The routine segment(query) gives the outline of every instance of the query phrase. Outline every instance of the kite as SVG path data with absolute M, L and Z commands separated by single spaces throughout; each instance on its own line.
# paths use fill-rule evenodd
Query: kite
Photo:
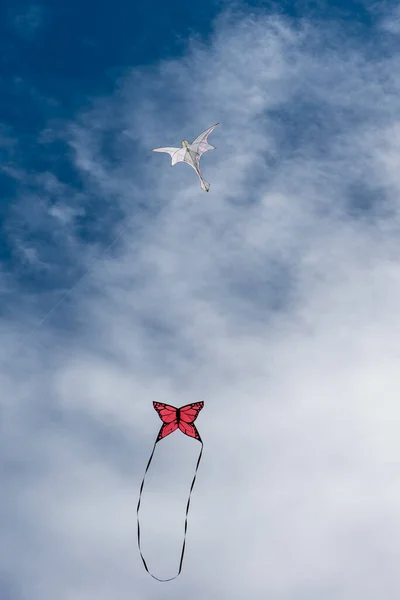
M 203 451 L 203 443 L 194 422 L 204 405 L 204 401 L 190 404 L 177 408 L 163 403 L 153 402 L 154 407 L 161 419 L 163 423 L 155 442 L 148 462 L 146 467 L 139 494 L 139 498 L 137 508 L 137 535 L 139 552 L 146 571 L 155 579 L 162 582 L 170 581 L 178 577 L 181 572 L 182 568 L 185 549 L 188 519 L 188 515 L 192 491 L 195 483 L 198 469 L 201 459 Z M 196 465 L 193 479 L 190 488 L 186 509 L 184 529 L 184 535 L 178 572 L 175 576 L 167 579 L 160 579 L 152 574 L 148 568 L 141 549 L 141 541 L 139 517 L 139 512 L 142 493 L 147 472 L 149 468 L 158 442 L 178 429 L 188 436 L 198 440 L 201 444 L 201 448 Z
M 169 153 L 172 159 L 172 166 L 179 162 L 185 162 L 193 167 L 200 179 L 200 184 L 202 189 L 208 192 L 210 188 L 210 184 L 204 179 L 201 173 L 199 163 L 201 157 L 206 151 L 216 149 L 216 148 L 208 143 L 207 139 L 209 135 L 219 124 L 219 122 L 200 134 L 191 144 L 186 140 L 182 140 L 182 148 L 170 147 L 156 148 L 151 151 Z

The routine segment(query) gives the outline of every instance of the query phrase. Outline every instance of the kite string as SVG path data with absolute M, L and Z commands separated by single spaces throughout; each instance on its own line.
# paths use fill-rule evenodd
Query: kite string
M 18 344 L 15 350 L 18 350 L 43 324 L 57 309 L 75 290 L 87 277 L 94 269 L 97 265 L 106 255 L 126 231 L 135 217 L 132 217 L 123 228 L 117 236 L 101 254 L 93 261 L 91 265 L 78 280 L 56 303 L 49 311 L 22 339 Z
M 184 536 L 181 553 L 179 567 L 177 574 L 173 577 L 166 579 L 160 579 L 151 573 L 148 568 L 146 562 L 142 553 L 139 516 L 139 511 L 141 503 L 141 498 L 146 475 L 152 461 L 158 439 L 156 439 L 149 460 L 147 464 L 142 482 L 140 487 L 139 498 L 137 508 L 137 532 L 138 546 L 141 558 L 146 571 L 153 578 L 158 581 L 163 582 L 171 581 L 177 578 L 180 574 L 182 569 L 186 543 L 186 539 L 188 523 L 188 515 L 192 493 L 195 483 L 200 462 L 202 457 L 203 449 L 203 443 L 201 439 L 199 440 L 201 444 L 201 448 L 196 465 L 193 479 L 190 487 L 186 509 L 185 515 Z

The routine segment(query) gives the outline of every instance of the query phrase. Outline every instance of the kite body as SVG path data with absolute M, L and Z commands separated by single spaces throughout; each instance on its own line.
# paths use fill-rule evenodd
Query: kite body
M 157 152 L 162 152 L 169 153 L 172 159 L 171 165 L 173 166 L 179 162 L 185 162 L 193 167 L 199 177 L 201 188 L 208 193 L 210 185 L 203 177 L 201 173 L 199 164 L 201 156 L 207 151 L 215 149 L 215 147 L 208 143 L 207 139 L 209 135 L 218 125 L 217 123 L 196 137 L 194 141 L 190 144 L 187 140 L 182 140 L 182 148 L 170 147 L 157 148 L 152 151 Z

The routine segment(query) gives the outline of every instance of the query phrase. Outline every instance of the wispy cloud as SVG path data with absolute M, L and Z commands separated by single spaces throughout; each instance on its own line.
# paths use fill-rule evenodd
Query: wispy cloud
M 394 9 L 385 14 L 381 20 L 381 26 L 383 30 L 391 34 L 396 35 L 400 34 L 400 12 L 399 7 L 396 6 Z
M 132 222 L 114 253 L 103 261 L 77 293 L 72 307 L 74 332 L 51 328 L 52 320 L 9 363 L 2 375 L 3 404 L 2 431 L 4 525 L 1 546 L 1 564 L 24 595 L 63 600 L 72 597 L 101 600 L 135 594 L 150 598 L 261 598 L 272 596 L 288 599 L 398 597 L 399 513 L 398 381 L 400 280 L 398 266 L 399 207 L 398 138 L 400 99 L 396 71 L 399 49 L 394 40 L 390 53 L 371 52 L 362 40 L 346 38 L 332 24 L 295 27 L 287 20 L 260 16 L 218 20 L 210 46 L 194 42 L 183 58 L 129 74 L 113 97 L 102 100 L 68 129 L 68 140 L 83 183 L 83 202 L 98 198 L 104 212 L 116 210 L 123 223 Z M 184 575 L 161 591 L 144 572 L 135 548 L 135 510 L 139 481 L 160 422 L 150 403 L 154 400 L 179 405 L 202 399 L 207 402 L 197 422 L 206 448 L 193 498 Z M 146 535 L 150 568 L 167 577 L 178 561 L 184 502 L 197 448 L 184 436 L 167 439 L 158 449 L 147 495 Z M 212 142 L 219 148 L 203 157 L 204 176 L 211 182 L 210 194 L 203 193 L 193 172 L 147 152 L 152 147 L 179 143 L 219 120 Z M 76 235 L 73 216 L 62 220 L 69 235 Z M 2 329 L 14 341 L 17 332 L 3 320 Z M 83 263 L 87 261 L 83 243 L 79 244 Z
M 12 24 L 17 34 L 26 39 L 33 39 L 44 23 L 44 7 L 38 4 L 29 4 L 22 9 L 17 11 L 14 7 L 12 19 Z

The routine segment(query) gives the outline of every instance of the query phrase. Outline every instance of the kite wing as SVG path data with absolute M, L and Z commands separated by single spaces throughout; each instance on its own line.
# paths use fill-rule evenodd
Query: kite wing
M 157 440 L 158 441 L 164 438 L 176 430 L 178 427 L 177 409 L 173 406 L 162 403 L 153 402 L 153 405 L 163 423 L 158 435 Z
M 175 407 L 163 403 L 153 402 L 153 405 L 163 423 L 169 423 L 177 419 L 177 410 Z
M 192 150 L 196 152 L 199 156 L 199 159 L 206 151 L 211 150 L 216 148 L 207 142 L 207 138 L 211 133 L 219 124 L 219 122 L 203 132 L 198 136 L 195 139 L 190 145 Z
M 193 424 L 202 408 L 204 407 L 204 402 L 199 402 L 184 406 L 179 409 L 179 416 L 178 427 L 183 433 L 200 441 L 201 439 L 196 427 Z
M 190 404 L 184 406 L 179 409 L 180 419 L 181 420 L 187 423 L 193 423 L 204 406 L 204 401 Z
M 162 148 L 158 148 L 151 151 L 158 152 L 162 152 L 169 153 L 172 159 L 172 166 L 176 164 L 177 162 L 181 162 L 185 160 L 186 150 L 186 148 L 166 147 Z

